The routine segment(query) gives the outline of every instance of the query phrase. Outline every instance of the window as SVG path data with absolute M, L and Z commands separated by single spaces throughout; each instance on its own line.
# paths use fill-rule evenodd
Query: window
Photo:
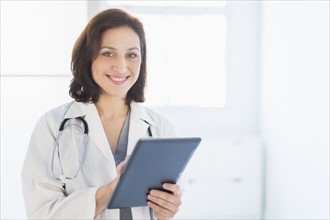
M 148 80 L 146 94 L 147 104 L 155 106 L 162 106 L 166 105 L 177 106 L 222 107 L 225 105 L 226 90 L 225 71 L 225 62 L 227 21 L 225 12 L 226 6 L 226 1 L 108 1 L 104 8 L 115 7 L 126 9 L 139 17 L 142 21 L 145 27 L 148 53 L 147 55 L 148 65 Z

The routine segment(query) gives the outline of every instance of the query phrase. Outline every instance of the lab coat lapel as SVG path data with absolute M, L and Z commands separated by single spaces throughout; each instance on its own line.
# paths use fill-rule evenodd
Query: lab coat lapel
M 89 137 L 93 143 L 97 146 L 107 159 L 115 166 L 112 167 L 116 167 L 114 159 L 103 128 L 101 121 L 99 117 L 98 112 L 94 104 L 90 103 L 73 102 L 73 103 L 69 109 L 65 116 L 65 118 L 71 118 L 81 116 L 85 119 L 88 125 L 89 129 Z
M 127 150 L 127 155 L 131 154 L 136 144 L 139 139 L 144 137 L 148 137 L 148 129 L 150 125 L 154 125 L 153 121 L 147 113 L 144 107 L 138 103 L 137 103 L 133 101 L 132 102 L 130 106 L 131 110 L 130 123 L 129 130 L 129 134 Z

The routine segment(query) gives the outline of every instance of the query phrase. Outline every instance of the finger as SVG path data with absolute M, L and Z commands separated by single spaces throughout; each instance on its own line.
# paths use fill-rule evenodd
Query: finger
M 156 204 L 161 207 L 163 207 L 163 208 L 173 212 L 177 212 L 178 208 L 178 203 L 174 203 L 170 201 L 165 200 L 159 197 L 156 197 L 149 194 L 147 198 L 148 198 L 148 201 L 150 201 L 155 204 Z
M 148 196 L 148 200 L 152 201 L 154 203 L 171 211 L 175 213 L 179 210 L 179 206 L 181 205 L 181 198 L 177 195 L 172 194 L 165 192 L 157 190 L 151 190 L 149 195 Z
M 149 201 L 148 203 L 147 203 L 150 208 L 154 211 L 157 218 L 160 219 L 173 218 L 175 214 L 175 213 L 160 206 L 154 203 Z
M 171 193 L 166 192 L 158 190 L 151 190 L 149 194 L 150 195 L 157 198 L 167 201 L 167 202 L 176 203 L 177 199 L 178 201 L 178 196 Z
M 161 186 L 163 186 L 163 188 L 172 192 L 173 192 L 173 194 L 181 196 L 181 191 L 179 185 L 175 184 L 167 183 L 165 183 Z
M 128 161 L 128 157 L 126 157 L 125 160 L 121 161 L 117 167 L 117 171 L 118 175 L 122 174 L 124 171 L 126 167 Z

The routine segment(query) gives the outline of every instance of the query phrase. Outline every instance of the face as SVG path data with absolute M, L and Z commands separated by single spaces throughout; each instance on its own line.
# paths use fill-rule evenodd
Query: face
M 127 93 L 137 80 L 139 76 L 141 61 L 141 54 L 140 41 L 138 35 L 130 28 L 125 26 L 122 27 L 110 29 L 104 32 L 102 36 L 100 49 L 96 58 L 92 63 L 92 76 L 94 81 L 98 84 L 101 89 L 101 96 L 106 96 L 117 97 L 125 100 Z

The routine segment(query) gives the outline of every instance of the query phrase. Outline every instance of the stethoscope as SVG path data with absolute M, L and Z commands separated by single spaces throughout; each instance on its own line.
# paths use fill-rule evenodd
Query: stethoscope
M 75 179 L 78 175 L 84 162 L 86 155 L 87 146 L 88 138 L 88 133 L 89 131 L 87 122 L 81 117 L 77 117 L 75 118 L 65 118 L 62 122 L 59 129 L 59 132 L 54 142 L 52 157 L 51 168 L 51 172 L 52 176 L 58 180 L 62 181 L 66 179 L 67 180 L 71 180 Z M 83 133 L 84 138 L 83 141 L 84 142 L 83 149 L 82 159 L 81 159 L 78 154 L 79 162 L 79 166 L 77 170 L 74 174 L 74 175 L 70 177 L 64 175 L 63 168 L 61 162 L 59 145 L 59 141 L 65 127 L 66 122 L 70 120 L 75 119 L 80 121 L 82 122 L 84 126 Z M 61 174 L 58 178 L 54 173 L 54 164 L 55 152 L 57 148 L 57 152 L 61 171 Z M 81 129 L 80 125 L 75 124 L 71 124 L 71 126 L 77 126 Z
M 88 136 L 89 130 L 87 122 L 81 117 L 78 117 L 74 118 L 65 118 L 62 122 L 59 129 L 59 132 L 54 142 L 52 155 L 51 164 L 51 173 L 54 178 L 63 182 L 63 180 L 71 180 L 75 179 L 78 175 L 82 167 L 86 157 L 88 138 Z M 64 175 L 63 168 L 61 162 L 59 145 L 59 141 L 63 132 L 65 128 L 65 124 L 70 120 L 75 119 L 81 121 L 84 126 L 83 130 L 79 125 L 75 124 L 71 124 L 66 127 L 72 126 L 76 126 L 80 128 L 83 132 L 84 139 L 83 140 L 84 143 L 83 148 L 82 159 L 81 159 L 78 154 L 79 162 L 79 166 L 77 170 L 74 174 L 73 176 L 68 176 Z M 57 152 L 61 171 L 61 176 L 57 177 L 54 172 L 54 163 L 56 148 Z M 149 137 L 152 137 L 152 134 L 150 126 L 148 128 L 148 133 Z

